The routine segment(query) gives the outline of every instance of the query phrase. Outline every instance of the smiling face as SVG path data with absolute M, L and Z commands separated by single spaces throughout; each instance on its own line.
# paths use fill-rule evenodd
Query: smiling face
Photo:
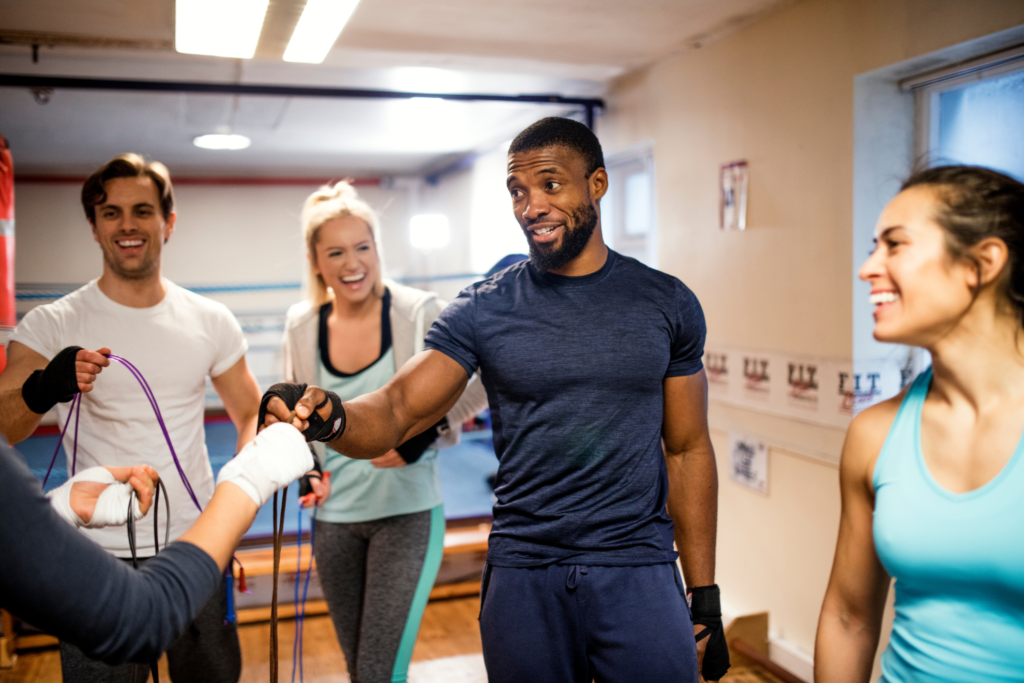
M 977 269 L 968 261 L 953 258 L 948 249 L 944 231 L 934 220 L 937 201 L 934 191 L 926 186 L 916 186 L 902 192 L 893 199 L 881 214 L 876 229 L 876 248 L 859 272 L 860 278 L 870 283 L 875 322 L 874 337 L 880 341 L 930 347 L 954 328 L 973 305 L 978 278 Z
M 541 270 L 557 271 L 574 259 L 590 244 L 595 230 L 599 223 L 597 203 L 607 190 L 607 175 L 603 168 L 596 169 L 588 178 L 582 157 L 566 147 L 558 145 L 509 155 L 507 185 L 512 199 L 514 214 L 528 240 L 532 263 Z
M 380 261 L 370 226 L 360 218 L 350 215 L 329 220 L 322 224 L 317 231 L 314 246 L 315 253 L 310 255 L 314 262 L 314 272 L 322 277 L 326 285 L 334 291 L 335 297 L 356 304 L 362 303 L 377 290 L 381 277 Z
M 95 207 L 95 220 L 92 226 L 94 238 L 100 246 L 104 256 L 105 271 L 125 280 L 139 280 L 159 276 L 162 247 L 174 230 L 175 213 L 165 218 L 161 212 L 159 193 L 151 178 L 145 175 L 138 177 L 115 178 L 105 182 L 106 200 Z

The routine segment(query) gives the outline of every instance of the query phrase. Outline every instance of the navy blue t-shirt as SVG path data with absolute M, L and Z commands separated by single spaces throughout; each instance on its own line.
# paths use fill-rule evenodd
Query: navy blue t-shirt
M 697 297 L 679 280 L 611 251 L 601 270 L 579 278 L 539 271 L 527 260 L 467 288 L 440 315 L 426 337 L 426 347 L 447 354 L 471 374 L 479 368 L 488 395 L 499 466 L 488 562 L 496 566 L 527 567 L 561 562 L 596 565 L 642 565 L 673 561 L 672 522 L 666 513 L 667 473 L 661 442 L 664 379 L 701 371 L 706 322 Z

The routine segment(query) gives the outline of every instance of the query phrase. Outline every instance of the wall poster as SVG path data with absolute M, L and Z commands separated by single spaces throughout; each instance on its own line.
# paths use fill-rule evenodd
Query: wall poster
M 762 494 L 768 494 L 768 448 L 766 444 L 752 437 L 730 432 L 729 437 L 729 477 L 733 481 Z
M 749 174 L 747 161 L 737 161 L 720 166 L 720 226 L 722 230 L 745 230 L 746 226 L 748 180 Z

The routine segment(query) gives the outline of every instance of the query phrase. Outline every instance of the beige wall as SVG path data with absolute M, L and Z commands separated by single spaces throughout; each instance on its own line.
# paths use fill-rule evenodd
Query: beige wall
M 701 299 L 708 320 L 708 343 L 850 359 L 852 352 L 852 232 L 854 148 L 854 76 L 1024 23 L 1024 2 L 1009 0 L 803 0 L 717 42 L 671 57 L 613 83 L 598 131 L 608 154 L 646 140 L 653 143 L 657 179 L 659 267 L 685 281 Z M 839 512 L 837 468 L 842 432 L 726 406 L 712 404 L 711 419 L 718 454 L 726 454 L 726 428 L 750 432 L 777 446 L 770 450 L 770 492 L 766 498 L 739 488 L 721 471 L 718 574 L 728 606 L 737 612 L 770 609 L 773 632 L 807 652 L 812 651 L 817 615 L 831 563 Z M 740 159 L 750 162 L 748 229 L 742 233 L 724 233 L 718 230 L 718 171 L 720 164 Z

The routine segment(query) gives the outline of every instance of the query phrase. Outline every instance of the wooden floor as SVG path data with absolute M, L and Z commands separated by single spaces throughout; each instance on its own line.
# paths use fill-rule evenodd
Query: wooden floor
M 476 618 L 479 610 L 479 599 L 474 598 L 431 601 L 427 606 L 413 655 L 413 662 L 480 653 L 482 649 Z M 307 618 L 304 630 L 304 654 L 303 663 L 305 679 L 311 683 L 347 683 L 346 665 L 328 616 Z M 242 625 L 239 630 L 243 659 L 243 670 L 240 683 L 266 683 L 269 679 L 269 623 Z M 59 656 L 56 648 L 21 654 L 14 669 L 0 670 L 0 683 L 59 683 L 61 679 Z M 283 621 L 280 627 L 280 681 L 291 681 L 294 621 Z M 169 681 L 164 659 L 161 663 L 161 682 Z
M 410 682 L 450 683 L 465 681 L 486 681 L 479 658 L 459 656 L 480 654 L 482 650 L 477 619 L 479 600 L 475 597 L 432 601 L 427 606 L 413 655 L 413 666 L 410 671 Z M 307 618 L 304 630 L 304 679 L 310 683 L 349 683 L 345 662 L 328 616 Z M 240 683 L 266 683 L 269 679 L 269 623 L 242 625 L 239 630 L 243 659 L 243 669 Z M 0 683 L 59 683 L 61 679 L 59 656 L 56 648 L 21 654 L 14 669 L 0 670 Z M 291 680 L 294 621 L 281 622 L 279 633 L 281 654 L 279 672 L 280 680 L 286 682 Z M 734 667 L 721 683 L 780 683 L 774 677 L 753 667 Z M 446 660 L 442 674 L 423 676 L 423 667 L 418 673 L 416 663 L 430 660 Z M 165 683 L 169 680 L 165 657 L 161 662 L 161 681 Z

